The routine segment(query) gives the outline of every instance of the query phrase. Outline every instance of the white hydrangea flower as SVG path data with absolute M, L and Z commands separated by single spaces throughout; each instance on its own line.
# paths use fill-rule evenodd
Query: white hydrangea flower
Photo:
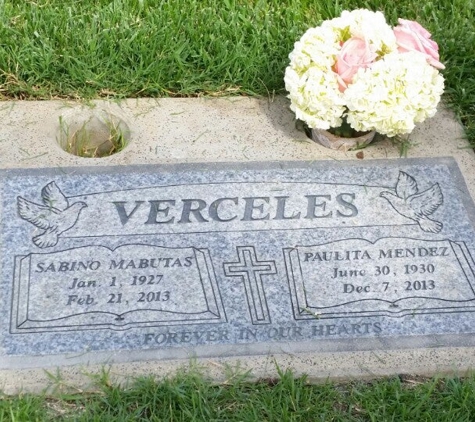
M 287 89 L 290 93 L 289 97 L 291 101 L 291 110 L 295 112 L 297 118 L 306 122 L 310 128 L 328 129 L 332 127 L 339 127 L 342 123 L 342 115 L 346 109 L 342 94 L 339 90 L 337 81 L 332 73 L 322 69 L 318 66 L 310 66 L 302 76 L 289 66 L 286 70 L 284 81 Z
M 291 108 L 296 114 L 297 118 L 306 122 L 310 127 L 325 129 L 341 125 L 342 121 L 341 117 L 345 109 L 341 93 L 339 92 L 337 78 L 331 69 L 335 62 L 335 58 L 341 48 L 336 34 L 330 28 L 310 28 L 294 46 L 294 50 L 289 54 L 290 64 L 286 70 L 284 79 L 286 88 L 290 92 Z
M 289 54 L 290 65 L 294 70 L 301 74 L 308 70 L 311 65 L 315 65 L 325 69 L 329 68 L 334 65 L 335 58 L 340 49 L 339 41 L 334 33 L 329 29 L 319 27 L 317 28 L 310 28 L 294 46 L 294 50 Z
M 375 63 L 368 69 L 360 69 L 344 94 L 344 98 L 348 109 L 347 114 L 347 120 L 353 128 L 359 131 L 375 130 L 380 133 L 390 136 L 409 133 L 414 129 L 415 124 L 435 115 L 444 87 L 444 79 L 436 69 L 427 63 L 424 57 L 417 53 L 411 52 L 402 54 L 398 53 L 387 54 L 382 60 Z

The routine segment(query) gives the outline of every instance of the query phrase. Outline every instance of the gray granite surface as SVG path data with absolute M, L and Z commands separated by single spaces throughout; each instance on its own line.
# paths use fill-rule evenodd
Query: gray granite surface
M 232 356 L 281 350 L 283 343 L 291 352 L 374 348 L 395 348 L 435 338 L 440 344 L 468 343 L 475 328 L 475 265 L 472 255 L 475 250 L 474 207 L 456 162 L 452 158 L 357 161 L 353 162 L 295 162 L 232 164 L 197 164 L 161 166 L 93 167 L 0 171 L 0 239 L 1 245 L 0 314 L 4 323 L 0 328 L 0 367 L 8 367 L 15 358 L 72 354 L 105 353 L 127 350 L 137 351 L 129 359 L 140 359 L 140 352 L 155 359 L 185 356 Z M 26 366 L 35 366 L 37 361 L 29 359 Z

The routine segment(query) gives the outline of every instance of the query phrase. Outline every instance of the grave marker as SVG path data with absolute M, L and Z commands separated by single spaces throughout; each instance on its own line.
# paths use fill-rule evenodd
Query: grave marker
M 408 337 L 436 336 L 443 343 L 445 335 L 470 336 L 475 328 L 475 248 L 474 207 L 455 160 L 446 158 L 347 162 L 311 162 L 47 169 L 0 172 L 1 276 L 0 282 L 1 350 L 0 367 L 7 368 L 12 357 L 85 353 L 85 362 L 91 354 L 131 350 L 130 360 L 138 359 L 141 351 L 155 350 L 155 359 L 170 357 L 186 348 L 200 357 L 276 352 L 284 342 L 294 351 L 332 347 L 332 341 L 339 340 L 338 350 L 351 350 L 353 338 L 361 342 L 382 338 L 388 347 L 403 347 Z

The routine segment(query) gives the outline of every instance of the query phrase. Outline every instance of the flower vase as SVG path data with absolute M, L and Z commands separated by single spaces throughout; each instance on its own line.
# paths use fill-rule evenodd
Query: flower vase
M 375 131 L 366 132 L 359 136 L 350 138 L 342 137 L 334 134 L 328 131 L 320 129 L 311 129 L 311 137 L 313 141 L 317 142 L 326 147 L 332 149 L 342 151 L 346 151 L 355 149 L 359 149 L 369 144 L 373 139 L 376 133 Z

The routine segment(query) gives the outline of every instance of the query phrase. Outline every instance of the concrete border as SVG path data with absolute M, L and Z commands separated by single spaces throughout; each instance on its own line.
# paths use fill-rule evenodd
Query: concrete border
M 217 383 L 225 383 L 231 381 L 234 376 L 249 372 L 249 380 L 279 378 L 279 371 L 292 370 L 296 376 L 307 375 L 309 382 L 317 383 L 329 380 L 335 381 L 368 380 L 380 377 L 405 374 L 426 376 L 441 375 L 449 375 L 466 376 L 473 372 L 475 365 L 475 355 L 473 347 L 445 347 L 441 348 L 394 350 L 384 351 L 380 350 L 351 352 L 283 354 L 271 354 L 263 356 L 250 356 L 231 358 L 200 358 L 198 362 L 191 355 L 188 360 L 148 361 L 121 363 L 106 362 L 101 365 L 94 364 L 63 367 L 57 370 L 51 369 L 4 370 L 0 372 L 0 389 L 6 394 L 16 394 L 20 392 L 32 392 L 37 393 L 50 390 L 83 391 L 98 389 L 93 376 L 100 374 L 108 370 L 112 382 L 125 386 L 138 376 L 151 376 L 161 379 L 172 376 L 179 371 L 187 370 L 198 367 L 205 376 Z
M 66 112 L 71 113 L 88 105 L 64 101 L 26 102 L 5 102 L 0 107 L 0 115 L 3 127 L 0 136 L 0 169 L 30 169 L 47 167 L 122 166 L 141 164 L 161 165 L 166 164 L 267 161 L 322 160 L 334 162 L 359 159 L 363 152 L 364 159 L 399 159 L 399 148 L 387 140 L 382 140 L 359 152 L 342 152 L 329 150 L 309 140 L 295 128 L 294 116 L 288 107 L 288 100 L 282 97 L 270 99 L 235 97 L 216 99 L 203 98 L 163 99 L 130 99 L 118 102 L 94 101 L 92 105 L 110 110 L 124 118 L 131 129 L 132 142 L 124 151 L 111 157 L 96 159 L 75 157 L 63 151 L 57 143 L 59 116 Z M 431 341 L 416 348 L 382 350 L 377 347 L 371 351 L 363 346 L 356 352 L 343 352 L 336 349 L 294 354 L 285 352 L 285 344 L 281 353 L 276 354 L 200 359 L 199 364 L 210 377 L 218 381 L 225 381 L 229 368 L 239 368 L 242 372 L 251 369 L 254 378 L 274 377 L 278 375 L 276 365 L 281 369 L 292 368 L 297 375 L 307 373 L 311 381 L 360 379 L 396 374 L 413 374 L 426 375 L 454 373 L 463 375 L 475 367 L 475 356 L 472 339 L 467 335 L 456 342 L 443 342 L 454 346 L 446 347 Z M 409 150 L 408 157 L 453 157 L 459 165 L 471 196 L 475 197 L 474 154 L 464 137 L 463 130 L 450 111 L 442 107 L 435 117 L 418 126 L 410 137 L 415 145 Z M 123 382 L 133 376 L 154 374 L 161 378 L 189 364 L 189 359 L 172 359 L 159 362 L 151 360 L 123 363 L 120 354 L 110 354 L 108 358 L 100 361 L 110 363 L 111 375 L 116 382 Z M 0 385 L 7 394 L 21 391 L 40 391 L 52 381 L 43 369 L 17 369 L 13 367 L 0 371 Z M 92 359 L 89 365 L 72 365 L 63 367 L 61 371 L 65 384 L 83 388 L 91 385 L 91 379 L 87 374 L 100 372 L 105 366 Z

